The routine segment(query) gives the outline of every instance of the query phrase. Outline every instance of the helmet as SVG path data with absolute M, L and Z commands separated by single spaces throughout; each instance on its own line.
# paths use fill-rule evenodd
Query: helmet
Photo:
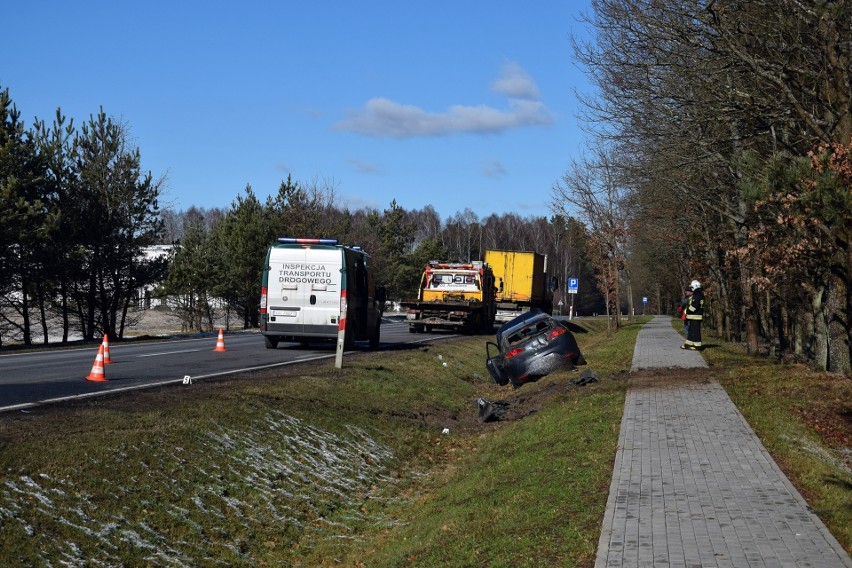
M 694 290 L 700 288 L 701 286 L 700 282 L 696 280 L 694 280 L 690 283 L 690 287 Z

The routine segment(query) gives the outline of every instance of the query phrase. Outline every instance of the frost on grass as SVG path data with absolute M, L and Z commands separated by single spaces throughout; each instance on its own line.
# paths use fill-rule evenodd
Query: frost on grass
M 170 446 L 159 442 L 141 442 L 114 452 L 116 462 L 91 464 L 105 476 L 97 480 L 73 473 L 58 481 L 43 473 L 5 472 L 0 480 L 0 540 L 20 543 L 14 557 L 5 558 L 0 549 L 0 563 L 73 566 L 150 565 L 173 567 L 205 565 L 254 565 L 258 557 L 268 552 L 261 543 L 276 543 L 286 551 L 296 541 L 304 548 L 321 539 L 346 541 L 357 538 L 359 525 L 388 522 L 374 506 L 365 506 L 366 501 L 379 499 L 378 488 L 395 482 L 386 472 L 395 459 L 391 450 L 372 439 L 364 430 L 349 426 L 339 435 L 282 413 L 273 413 L 242 430 L 215 424 L 199 436 L 197 447 Z M 125 470 L 126 464 L 135 464 L 135 469 Z
M 849 449 L 834 450 L 814 443 L 805 438 L 797 439 L 783 434 L 782 438 L 794 444 L 804 451 L 816 457 L 816 458 L 832 467 L 840 470 L 847 474 L 852 474 L 852 468 L 848 465 L 850 462 L 850 453 Z

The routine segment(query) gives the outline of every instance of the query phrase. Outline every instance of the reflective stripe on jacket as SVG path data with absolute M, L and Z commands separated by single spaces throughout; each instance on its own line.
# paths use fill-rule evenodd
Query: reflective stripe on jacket
M 686 319 L 691 320 L 703 320 L 704 298 L 703 290 L 699 288 L 693 291 L 693 295 L 689 299 L 686 311 Z

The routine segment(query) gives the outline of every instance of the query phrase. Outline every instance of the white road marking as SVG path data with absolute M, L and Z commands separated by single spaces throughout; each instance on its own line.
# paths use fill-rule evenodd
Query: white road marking
M 179 353 L 197 352 L 205 350 L 200 348 L 198 349 L 189 349 L 165 352 L 146 354 L 135 355 L 135 357 L 140 358 L 158 356 L 163 355 L 167 355 Z

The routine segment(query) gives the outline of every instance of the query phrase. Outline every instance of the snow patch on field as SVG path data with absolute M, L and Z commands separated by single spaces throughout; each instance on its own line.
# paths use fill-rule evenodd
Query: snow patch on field
M 200 435 L 205 455 L 189 456 L 184 447 L 135 447 L 114 451 L 116 463 L 141 457 L 147 467 L 140 467 L 138 478 L 90 480 L 19 472 L 0 483 L 0 539 L 32 543 L 9 558 L 0 550 L 0 563 L 70 566 L 152 565 L 174 567 L 254 562 L 264 542 L 295 540 L 310 547 L 311 539 L 349 540 L 357 538 L 357 526 L 365 522 L 390 523 L 376 516 L 369 517 L 365 503 L 379 498 L 377 487 L 396 482 L 387 472 L 394 459 L 393 452 L 356 427 L 346 426 L 342 435 L 330 432 L 283 413 L 274 413 L 240 431 L 219 425 Z M 111 463 L 99 463 L 96 468 L 108 478 L 116 468 Z

